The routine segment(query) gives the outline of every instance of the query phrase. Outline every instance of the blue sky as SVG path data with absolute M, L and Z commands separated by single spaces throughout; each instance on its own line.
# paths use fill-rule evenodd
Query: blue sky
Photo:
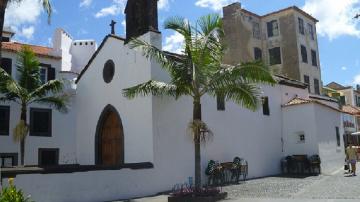
M 251 0 L 241 0 L 242 6 L 246 9 L 261 15 L 277 10 L 294 5 L 304 9 L 315 17 L 320 20 L 317 26 L 320 56 L 322 71 L 322 77 L 324 84 L 335 81 L 345 85 L 349 85 L 360 84 L 360 28 L 358 25 L 358 20 L 352 19 L 355 13 L 360 11 L 360 0 Z M 109 22 L 113 19 L 118 22 L 117 27 L 117 34 L 124 35 L 124 28 L 122 24 L 124 20 L 123 10 L 127 0 L 52 0 L 54 11 L 51 21 L 51 25 L 48 25 L 46 15 L 42 10 L 40 5 L 34 4 L 34 0 L 23 0 L 22 5 L 10 5 L 7 11 L 6 20 L 5 24 L 12 27 L 17 33 L 16 40 L 33 44 L 45 45 L 49 46 L 54 29 L 60 27 L 64 29 L 76 39 L 95 39 L 99 44 L 102 40 L 110 31 Z M 164 20 L 168 17 L 177 15 L 185 17 L 193 21 L 202 15 L 214 12 L 221 12 L 221 7 L 237 0 L 159 0 L 159 24 L 162 25 Z M 176 51 L 179 47 L 181 40 L 177 35 L 167 31 L 161 30 L 163 34 L 164 47 L 170 50 Z

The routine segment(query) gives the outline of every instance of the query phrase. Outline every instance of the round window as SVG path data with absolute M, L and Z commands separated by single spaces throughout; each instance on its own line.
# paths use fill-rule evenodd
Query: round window
M 106 83 L 110 83 L 112 80 L 114 76 L 115 70 L 115 65 L 113 61 L 112 60 L 108 60 L 105 64 L 103 70 L 103 78 Z

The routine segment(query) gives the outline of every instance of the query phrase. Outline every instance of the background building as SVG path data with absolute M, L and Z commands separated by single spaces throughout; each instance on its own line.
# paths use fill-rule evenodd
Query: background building
M 280 74 L 303 82 L 309 85 L 309 92 L 315 94 L 321 94 L 321 72 L 318 46 L 316 30 L 316 24 L 318 21 L 313 17 L 302 10 L 295 6 L 274 12 L 261 16 L 241 8 L 241 3 L 235 3 L 223 8 L 224 18 L 224 26 L 228 50 L 224 60 L 225 63 L 234 65 L 243 62 L 255 60 L 261 60 L 270 66 L 272 71 L 276 74 Z

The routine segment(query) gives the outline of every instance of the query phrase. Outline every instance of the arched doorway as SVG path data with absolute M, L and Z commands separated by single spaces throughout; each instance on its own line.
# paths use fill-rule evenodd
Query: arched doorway
M 116 166 L 124 164 L 124 136 L 122 123 L 120 117 L 118 113 L 114 107 L 109 104 L 103 111 L 99 119 L 97 129 L 95 144 L 95 154 L 96 152 L 95 160 L 97 165 Z

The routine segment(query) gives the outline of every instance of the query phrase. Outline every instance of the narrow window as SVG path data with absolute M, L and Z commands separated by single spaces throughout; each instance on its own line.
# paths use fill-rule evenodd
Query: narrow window
M 39 148 L 38 155 L 38 162 L 39 166 L 55 166 L 59 164 L 59 150 L 58 148 L 54 149 L 47 149 Z
M 270 116 L 270 111 L 269 102 L 269 98 L 267 97 L 262 97 L 262 101 L 263 115 Z
M 311 92 L 310 85 L 310 80 L 309 76 L 305 75 L 304 76 L 304 83 L 306 83 L 308 87 L 308 92 L 310 93 Z
M 300 34 L 304 35 L 305 34 L 304 29 L 304 22 L 302 18 L 298 18 L 299 30 Z
M 45 84 L 47 81 L 47 68 L 41 67 L 40 70 L 40 79 L 42 84 Z
M 262 60 L 262 50 L 259 48 L 255 47 L 254 50 L 254 56 L 255 60 Z
M 225 111 L 225 97 L 221 95 L 218 94 L 217 97 L 217 110 L 220 111 Z
M 344 96 L 340 96 L 339 99 L 339 104 L 342 105 L 346 105 L 346 97 Z
M 12 59 L 8 58 L 2 58 L 1 61 L 1 66 L 10 76 L 12 73 Z
M 308 63 L 307 51 L 305 46 L 301 45 L 301 50 L 302 60 L 304 63 Z
M 317 61 L 317 54 L 315 50 L 311 50 L 312 61 L 312 65 L 314 66 L 318 66 Z
M 51 109 L 45 109 L 31 108 L 30 111 L 30 136 L 34 136 L 51 137 L 52 133 L 52 113 Z
M 279 34 L 279 28 L 277 20 L 272 20 L 274 21 L 267 22 L 267 25 L 268 37 L 278 36 Z
M 314 79 L 314 90 L 315 94 L 320 95 L 320 87 L 319 80 L 318 79 Z
M 0 106 L 0 136 L 8 136 L 9 134 L 10 117 L 10 107 L 8 106 Z
M 308 23 L 308 31 L 311 39 L 314 40 L 315 40 L 314 32 L 314 28 L 313 28 L 312 24 Z
M 2 37 L 2 42 L 10 42 L 10 38 L 8 37 Z
M 270 62 L 270 66 L 271 65 L 281 64 L 281 54 L 280 47 L 276 47 L 276 48 L 269 49 Z
M 340 147 L 341 146 L 340 135 L 339 127 L 336 127 L 336 134 L 337 146 Z
M 257 22 L 253 22 L 252 24 L 253 34 L 253 38 L 257 39 L 261 39 L 260 34 L 260 24 Z

